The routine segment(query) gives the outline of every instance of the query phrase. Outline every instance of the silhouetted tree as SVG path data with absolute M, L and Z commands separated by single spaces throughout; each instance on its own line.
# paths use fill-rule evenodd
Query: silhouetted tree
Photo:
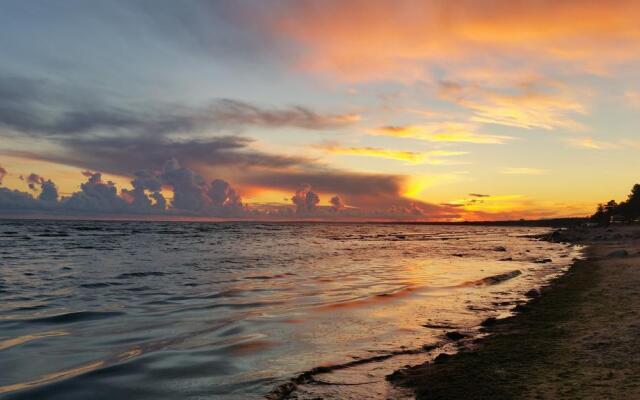
M 615 200 L 611 200 L 605 204 L 599 204 L 595 213 L 591 216 L 591 220 L 603 224 L 608 224 L 611 220 L 611 216 L 623 216 L 625 220 L 630 222 L 640 218 L 640 184 L 635 184 L 632 189 L 626 201 L 617 204 Z
M 626 203 L 626 209 L 624 214 L 630 219 L 635 219 L 640 217 L 640 184 L 634 185 Z
M 615 200 L 611 200 L 605 205 L 604 206 L 604 210 L 606 214 L 611 215 L 615 214 L 617 211 L 619 206 Z
M 605 206 L 603 204 L 599 204 L 597 208 L 597 211 L 591 216 L 591 220 L 599 224 L 604 225 L 608 224 L 610 220 L 610 217 L 605 210 Z

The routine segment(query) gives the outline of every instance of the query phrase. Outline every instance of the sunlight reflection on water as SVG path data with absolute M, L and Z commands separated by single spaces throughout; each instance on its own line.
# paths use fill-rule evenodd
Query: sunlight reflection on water
M 319 365 L 331 365 L 442 341 L 443 330 L 425 327 L 445 325 L 468 331 L 489 315 L 504 315 L 524 293 L 568 266 L 576 250 L 564 245 L 537 241 L 527 236 L 546 231 L 532 228 L 470 227 L 391 224 L 82 222 L 8 221 L 0 222 L 0 371 L 0 398 L 84 399 L 141 398 L 157 399 L 215 397 L 225 399 L 261 398 L 269 390 L 296 374 Z M 413 354 L 375 365 L 360 365 L 332 375 L 329 379 L 373 380 L 379 383 L 390 370 L 425 356 Z M 346 393 L 325 384 L 326 388 L 301 388 L 300 399 L 306 394 L 340 397 Z M 503 281 L 486 278 L 505 275 Z M 375 390 L 386 390 L 380 383 Z M 536 263 L 548 257 L 550 262 Z

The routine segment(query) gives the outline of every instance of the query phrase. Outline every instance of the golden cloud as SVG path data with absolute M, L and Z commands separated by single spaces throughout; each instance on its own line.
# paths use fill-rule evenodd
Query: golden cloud
M 425 124 L 401 126 L 386 126 L 368 130 L 371 134 L 395 137 L 417 139 L 432 142 L 459 142 L 485 144 L 501 144 L 513 138 L 507 136 L 486 134 L 477 132 L 477 128 L 475 124 L 464 123 L 460 122 L 434 122 Z
M 428 164 L 433 165 L 456 164 L 445 158 L 468 154 L 467 152 L 459 151 L 434 150 L 423 152 L 418 152 L 393 150 L 371 147 L 351 147 L 325 146 L 321 148 L 331 154 L 358 156 L 375 157 L 403 161 L 412 164 Z
M 549 130 L 556 128 L 566 128 L 574 130 L 584 130 L 582 126 L 572 118 L 573 114 L 586 114 L 586 107 L 563 90 L 561 85 L 555 84 L 556 88 L 541 88 L 539 84 L 531 83 L 519 85 L 514 92 L 512 87 L 508 93 L 481 88 L 474 85 L 465 86 L 451 82 L 441 82 L 439 92 L 440 96 L 472 111 L 471 122 L 503 125 L 527 129 L 538 128 Z
M 576 147 L 593 150 L 599 150 L 614 149 L 619 147 L 619 145 L 615 143 L 604 141 L 596 140 L 590 137 L 584 137 L 580 138 L 570 138 L 566 140 L 571 146 Z

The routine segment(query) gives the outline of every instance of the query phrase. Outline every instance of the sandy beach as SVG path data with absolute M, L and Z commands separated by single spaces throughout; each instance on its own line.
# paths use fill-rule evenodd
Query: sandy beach
M 541 290 L 540 294 L 533 293 L 530 303 L 519 307 L 515 316 L 496 321 L 486 321 L 488 336 L 473 343 L 464 343 L 457 355 L 437 357 L 434 362 L 398 371 L 388 378 L 397 385 L 416 389 L 417 399 L 452 399 L 456 398 L 489 399 L 619 399 L 640 398 L 640 278 L 640 226 L 617 226 L 607 228 L 574 228 L 550 235 L 547 240 L 572 242 L 585 245 L 585 259 L 576 261 L 568 272 Z

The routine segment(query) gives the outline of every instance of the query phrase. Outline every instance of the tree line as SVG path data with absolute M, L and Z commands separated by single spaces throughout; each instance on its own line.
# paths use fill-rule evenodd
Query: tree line
M 591 217 L 592 221 L 602 224 L 609 224 L 612 220 L 622 222 L 632 222 L 640 219 L 640 184 L 635 184 L 626 200 L 618 203 L 614 200 L 611 200 L 605 204 L 599 204 L 595 213 Z

